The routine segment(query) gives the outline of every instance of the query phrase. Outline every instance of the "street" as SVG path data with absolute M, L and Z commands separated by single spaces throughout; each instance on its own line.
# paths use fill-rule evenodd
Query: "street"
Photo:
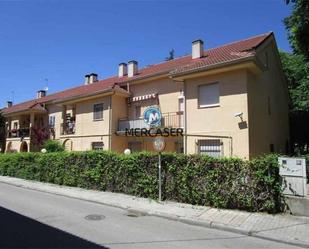
M 85 201 L 37 191 L 0 183 L 0 248 L 125 248 L 298 248 L 293 246 L 238 234 L 190 225 L 157 217 L 147 216 L 112 207 Z

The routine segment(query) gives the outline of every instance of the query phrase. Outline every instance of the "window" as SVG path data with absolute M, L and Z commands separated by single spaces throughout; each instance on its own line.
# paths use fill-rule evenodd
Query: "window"
M 99 103 L 101 104 L 95 104 L 93 110 L 93 120 L 102 120 L 103 118 L 103 103 Z
M 104 144 L 103 142 L 92 142 L 92 150 L 103 150 Z
M 199 154 L 203 154 L 215 157 L 219 157 L 222 156 L 222 144 L 221 140 L 217 139 L 207 139 L 205 140 L 198 140 L 198 152 Z
M 198 104 L 200 108 L 207 107 L 219 106 L 219 84 L 217 83 L 211 83 L 213 84 L 202 85 L 198 87 Z
M 55 126 L 55 116 L 49 116 L 49 126 L 50 128 L 54 128 Z

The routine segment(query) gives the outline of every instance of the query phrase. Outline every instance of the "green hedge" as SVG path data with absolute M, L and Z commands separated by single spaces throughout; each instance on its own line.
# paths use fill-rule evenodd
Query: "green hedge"
M 277 156 L 271 155 L 248 161 L 235 158 L 224 158 L 218 159 L 206 156 L 174 154 L 162 154 L 163 199 L 201 205 L 207 205 L 220 208 L 234 208 L 252 211 L 260 211 L 277 212 L 282 210 L 282 197 L 280 189 L 280 180 L 278 170 Z M 144 152 L 127 156 L 108 152 L 88 151 L 90 152 L 76 152 L 70 153 L 64 152 L 43 154 L 39 153 L 29 153 L 7 154 L 0 156 L 0 174 L 27 179 L 78 187 L 106 191 L 119 192 L 142 197 L 156 199 L 158 195 L 157 180 L 157 155 Z

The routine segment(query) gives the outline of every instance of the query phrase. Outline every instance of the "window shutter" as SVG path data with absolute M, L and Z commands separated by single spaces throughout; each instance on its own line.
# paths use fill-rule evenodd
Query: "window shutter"
M 219 104 L 219 85 L 218 83 L 215 83 L 211 84 L 203 85 L 199 86 L 199 100 L 198 98 L 199 103 L 199 107 L 209 107 L 214 106 Z

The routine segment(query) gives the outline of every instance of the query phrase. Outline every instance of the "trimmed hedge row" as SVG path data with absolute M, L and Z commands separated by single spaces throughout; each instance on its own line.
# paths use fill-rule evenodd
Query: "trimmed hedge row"
M 249 161 L 233 158 L 222 158 L 218 159 L 206 156 L 175 154 L 162 154 L 162 175 L 163 179 L 162 194 L 164 199 L 193 204 L 206 205 L 221 208 L 233 208 L 251 211 L 259 211 L 278 212 L 282 210 L 282 198 L 280 186 L 279 168 L 276 155 L 270 155 Z M 0 174 L 10 176 L 39 181 L 104 191 L 119 192 L 142 197 L 156 199 L 158 195 L 157 179 L 157 155 L 145 152 L 137 153 L 128 156 L 107 152 L 88 151 L 90 152 L 64 152 L 41 154 L 43 153 L 29 153 L 5 154 L 0 156 Z

